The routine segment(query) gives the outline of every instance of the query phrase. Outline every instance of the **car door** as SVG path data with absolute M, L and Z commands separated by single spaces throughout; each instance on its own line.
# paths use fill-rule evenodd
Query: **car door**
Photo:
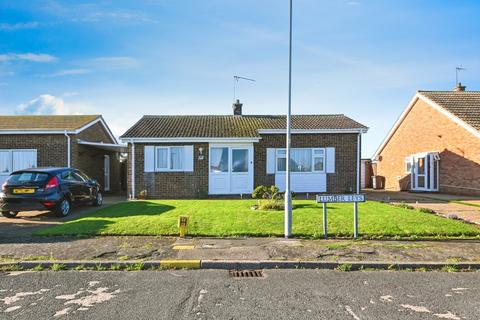
M 68 189 L 72 197 L 72 201 L 78 202 L 83 201 L 85 196 L 85 192 L 83 188 L 83 180 L 72 170 L 67 170 L 61 174 L 61 178 L 62 182 Z
M 79 177 L 78 178 L 82 183 L 82 201 L 90 201 L 94 199 L 94 195 L 96 194 L 95 189 L 94 191 L 95 186 L 92 182 L 90 178 L 85 174 L 79 170 L 75 170 L 74 173 L 75 177 Z

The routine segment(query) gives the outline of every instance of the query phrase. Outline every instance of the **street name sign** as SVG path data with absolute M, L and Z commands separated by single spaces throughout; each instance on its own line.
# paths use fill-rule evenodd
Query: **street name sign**
M 323 207 L 323 221 L 324 237 L 326 240 L 328 236 L 327 223 L 327 203 L 354 203 L 354 238 L 356 239 L 358 236 L 358 202 L 365 202 L 366 200 L 365 194 L 326 194 L 322 195 L 316 195 L 316 203 L 322 203 Z
M 365 194 L 329 194 L 327 195 L 318 195 L 317 194 L 316 199 L 318 203 L 346 203 L 361 202 L 365 202 L 366 198 L 365 199 Z

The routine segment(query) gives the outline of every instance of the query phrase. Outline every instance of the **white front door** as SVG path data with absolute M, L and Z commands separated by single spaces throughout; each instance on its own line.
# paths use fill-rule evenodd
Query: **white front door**
M 252 193 L 253 189 L 253 145 L 215 145 L 210 145 L 209 160 L 209 194 L 245 194 Z
M 110 189 L 110 156 L 108 155 L 104 155 L 104 191 L 109 191 Z
M 438 153 L 433 152 L 431 153 L 426 153 L 418 154 L 411 156 L 411 162 L 412 166 L 411 173 L 411 189 L 414 191 L 439 191 L 439 161 L 440 159 Z

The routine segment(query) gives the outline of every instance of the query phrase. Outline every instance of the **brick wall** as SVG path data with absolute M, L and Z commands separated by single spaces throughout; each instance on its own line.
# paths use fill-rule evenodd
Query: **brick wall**
M 409 176 L 405 172 L 405 157 L 421 152 L 440 151 L 440 192 L 464 194 L 480 194 L 480 141 L 469 132 L 426 103 L 422 100 L 418 100 L 395 133 L 380 155 L 380 160 L 374 165 L 378 175 L 385 177 L 385 188 L 391 190 L 409 189 Z
M 67 138 L 63 135 L 25 135 L 0 135 L 0 149 L 37 149 L 37 166 L 42 167 L 49 167 L 53 166 L 58 167 L 62 167 L 67 165 Z
M 335 147 L 335 161 L 336 173 L 331 173 L 327 174 L 327 192 L 336 193 L 350 192 L 356 190 L 356 175 L 357 143 L 357 134 L 294 134 L 291 143 L 292 148 L 313 147 Z M 285 148 L 285 135 L 263 135 L 259 143 L 255 143 L 255 154 L 254 185 L 273 185 L 275 181 L 275 174 L 266 174 L 266 152 L 267 148 Z
M 135 189 L 137 198 L 142 189 L 146 191 L 149 198 L 195 198 L 202 194 L 208 194 L 208 143 L 194 143 L 194 172 L 158 172 L 144 173 L 144 147 L 147 145 L 164 146 L 180 144 L 153 144 L 135 143 Z M 314 135 L 292 135 L 292 147 L 336 147 L 336 173 L 327 174 L 327 192 L 336 192 L 355 191 L 356 184 L 357 134 L 318 134 Z M 266 148 L 282 148 L 285 144 L 285 137 L 281 135 L 264 135 L 259 143 L 254 143 L 254 186 L 274 184 L 274 174 L 266 175 Z M 131 193 L 131 156 L 132 148 L 130 143 L 128 149 L 127 181 L 128 187 L 128 193 Z M 199 147 L 203 148 L 204 160 L 199 160 Z
M 141 191 L 146 190 L 148 198 L 195 198 L 208 193 L 208 143 L 166 144 L 149 144 L 135 143 L 135 189 L 137 197 Z M 194 172 L 144 172 L 144 148 L 146 145 L 151 146 L 168 146 L 193 145 L 194 153 Z M 128 147 L 127 183 L 128 187 L 128 193 L 131 193 L 131 161 L 132 149 L 130 143 Z M 199 159 L 199 147 L 203 148 L 203 160 Z

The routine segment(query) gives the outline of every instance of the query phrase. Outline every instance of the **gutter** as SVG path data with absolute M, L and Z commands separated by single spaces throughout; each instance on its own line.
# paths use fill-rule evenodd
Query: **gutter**
M 71 167 L 71 139 L 69 135 L 68 135 L 66 130 L 63 132 L 67 139 L 67 167 Z

